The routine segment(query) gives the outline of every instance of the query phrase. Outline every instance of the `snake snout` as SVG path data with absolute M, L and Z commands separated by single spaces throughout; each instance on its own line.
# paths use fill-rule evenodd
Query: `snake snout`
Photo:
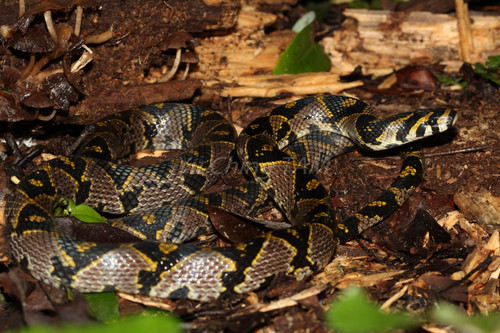
M 447 109 L 443 109 L 442 113 L 439 118 L 437 124 L 440 128 L 441 133 L 442 132 L 454 126 L 458 118 L 458 114 L 455 110 L 450 108 L 445 108 Z
M 441 109 L 427 110 L 422 110 L 424 111 L 424 116 L 420 119 L 422 119 L 422 129 L 425 129 L 424 133 L 419 137 L 425 137 L 439 133 L 445 132 L 452 127 L 455 123 L 457 119 L 457 112 L 450 108 L 439 108 Z M 419 136 L 417 130 L 417 138 Z M 425 113 L 429 111 L 431 112 L 426 114 Z
M 451 110 L 449 117 L 450 119 L 451 117 L 451 123 L 450 127 L 455 125 L 456 122 L 458 118 L 458 114 L 455 110 L 451 109 L 450 112 Z

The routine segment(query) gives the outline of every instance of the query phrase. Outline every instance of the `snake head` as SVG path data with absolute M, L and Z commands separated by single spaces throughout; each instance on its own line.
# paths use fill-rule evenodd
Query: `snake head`
M 415 111 L 412 117 L 414 119 L 414 123 L 411 127 L 408 133 L 408 141 L 412 141 L 416 140 L 443 132 L 451 128 L 455 124 L 458 117 L 457 112 L 451 108 L 437 108 L 435 109 L 424 109 Z
M 423 109 L 399 114 L 380 120 L 370 122 L 365 126 L 361 127 L 356 133 L 359 137 L 353 137 L 360 146 L 372 150 L 383 150 L 400 146 L 407 143 L 415 141 L 440 133 L 444 132 L 452 127 L 455 123 L 457 119 L 457 112 L 450 108 L 436 108 L 434 109 Z

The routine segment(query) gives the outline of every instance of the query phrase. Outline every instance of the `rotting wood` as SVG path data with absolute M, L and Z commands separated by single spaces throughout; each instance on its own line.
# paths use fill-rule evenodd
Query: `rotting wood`
M 486 230 L 490 233 L 492 233 L 496 230 L 500 230 L 500 197 L 495 196 L 489 191 L 483 188 L 475 191 L 471 189 L 464 189 L 454 194 L 454 202 L 469 220 L 478 222 Z
M 332 60 L 332 71 L 341 74 L 352 71 L 357 65 L 362 65 L 364 74 L 382 75 L 390 73 L 411 63 L 461 63 L 458 58 L 458 47 L 459 39 L 455 14 L 434 14 L 427 12 L 413 12 L 408 14 L 388 11 L 381 11 L 356 9 L 347 9 L 343 12 L 348 18 L 344 24 L 342 29 L 335 31 L 333 37 L 327 37 L 323 39 L 322 44 Z M 471 29 L 475 43 L 475 51 L 471 56 L 471 62 L 485 62 L 488 56 L 498 54 L 500 47 L 500 22 L 499 15 L 476 12 L 471 12 L 470 17 L 472 22 Z
M 199 71 L 192 76 L 204 80 L 204 89 L 202 99 L 216 96 L 233 97 L 247 96 L 260 97 L 271 97 L 283 92 L 291 92 L 295 94 L 309 94 L 336 93 L 357 85 L 358 83 L 345 84 L 339 81 L 339 76 L 351 73 L 357 65 L 361 65 L 365 74 L 385 75 L 412 63 L 442 63 L 450 66 L 450 69 L 458 70 L 462 63 L 459 59 L 457 22 L 455 15 L 420 12 L 405 13 L 375 10 L 345 9 L 344 14 L 348 17 L 340 30 L 334 31 L 333 35 L 323 39 L 321 43 L 332 61 L 332 67 L 329 73 L 312 73 L 295 78 L 289 77 L 278 77 L 274 80 L 270 75 L 281 54 L 296 33 L 286 30 L 265 34 L 264 27 L 273 23 L 278 18 L 275 14 L 262 12 L 252 6 L 243 6 L 239 12 L 235 30 L 230 34 L 204 38 L 196 49 L 199 59 Z M 488 56 L 499 52 L 500 48 L 500 21 L 496 15 L 475 12 L 471 14 L 475 48 L 471 61 L 486 61 Z
M 256 97 L 272 97 L 284 92 L 291 92 L 298 95 L 307 94 L 335 93 L 363 84 L 359 82 L 341 83 L 338 75 L 329 72 L 274 76 L 270 75 L 279 57 L 296 33 L 289 30 L 274 32 L 270 34 L 265 34 L 264 27 L 274 22 L 278 16 L 273 14 L 261 12 L 252 7 L 246 6 L 240 10 L 235 31 L 228 35 L 205 38 L 196 49 L 199 59 L 199 71 L 192 76 L 204 81 L 203 98 L 210 98 L 214 96 L 235 97 L 249 96 Z
M 343 90 L 363 85 L 363 81 L 345 82 L 340 82 L 338 75 L 326 72 L 319 72 L 317 73 L 309 73 L 293 75 L 289 74 L 277 75 L 261 75 L 243 76 L 239 78 L 238 85 L 233 87 L 224 87 L 220 94 L 224 97 L 272 97 L 284 93 L 292 93 L 296 95 L 309 94 L 328 93 L 333 94 Z
M 201 82 L 197 80 L 188 80 L 184 81 L 172 81 L 161 83 L 132 86 L 125 86 L 119 89 L 120 95 L 115 91 L 104 91 L 101 93 L 90 96 L 76 106 L 70 109 L 70 117 L 72 117 L 73 122 L 83 124 L 94 121 L 117 110 L 122 110 L 160 102 L 180 100 L 189 98 L 193 95 L 195 91 L 201 87 Z M 86 112 L 91 109 L 93 113 Z M 122 97 L 127 95 L 127 99 Z

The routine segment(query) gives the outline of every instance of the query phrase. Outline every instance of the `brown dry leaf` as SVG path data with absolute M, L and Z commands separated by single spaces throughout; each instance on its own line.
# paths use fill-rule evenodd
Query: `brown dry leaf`
M 262 235 L 264 234 L 263 229 L 241 218 L 216 207 L 208 205 L 207 208 L 213 227 L 225 238 L 235 244 L 241 243 Z

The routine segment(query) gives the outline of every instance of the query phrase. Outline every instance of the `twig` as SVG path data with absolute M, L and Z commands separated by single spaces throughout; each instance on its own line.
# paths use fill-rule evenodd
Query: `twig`
M 444 152 L 426 153 L 424 154 L 424 158 L 431 157 L 442 156 L 454 154 L 463 153 L 467 153 L 485 150 L 489 148 L 489 146 L 481 146 L 479 147 L 474 147 L 458 149 Z
M 14 155 L 17 159 L 21 159 L 23 156 L 13 136 L 10 132 L 6 132 L 4 137 L 8 146 L 11 148 L 14 154 Z
M 489 265 L 497 256 L 490 254 L 484 261 L 480 263 L 473 269 L 462 278 L 459 280 L 454 281 L 454 282 L 445 288 L 441 290 L 438 291 L 440 295 L 449 290 L 465 282 L 475 273 L 488 267 Z
M 430 158 L 439 156 L 443 156 L 456 154 L 461 153 L 468 153 L 486 150 L 487 149 L 491 147 L 489 146 L 478 146 L 480 147 L 475 147 L 456 149 L 442 152 L 424 153 L 423 158 Z M 375 159 L 396 160 L 400 158 L 397 156 L 383 156 L 379 157 L 365 156 L 356 156 L 351 159 L 356 160 L 365 160 L 369 159 L 371 160 Z
M 84 51 L 80 58 L 71 65 L 70 72 L 73 73 L 78 71 L 84 68 L 93 58 L 93 53 L 91 49 L 89 48 L 84 44 L 82 44 L 82 49 L 83 47 Z
M 457 21 L 459 36 L 459 43 L 460 57 L 462 61 L 469 62 L 471 61 L 471 54 L 473 51 L 473 43 L 470 22 L 468 11 L 468 5 L 462 0 L 455 0 L 456 9 Z
M 97 127 L 93 124 L 91 124 L 86 126 L 77 138 L 70 147 L 68 151 L 69 154 L 74 154 L 79 146 L 81 145 L 81 143 L 95 133 Z

